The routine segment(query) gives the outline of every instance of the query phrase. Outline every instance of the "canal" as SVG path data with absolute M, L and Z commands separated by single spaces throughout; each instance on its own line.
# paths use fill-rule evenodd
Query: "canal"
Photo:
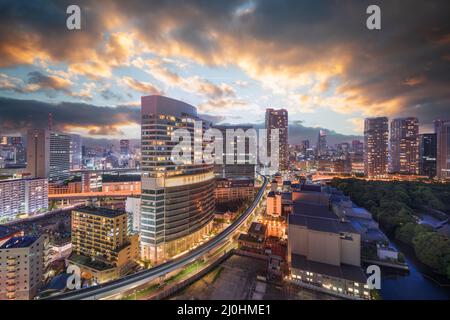
M 403 253 L 410 269 L 409 273 L 392 271 L 387 269 L 382 269 L 382 273 L 381 288 L 380 292 L 383 299 L 388 300 L 450 300 L 450 280 L 445 277 L 436 274 L 428 267 L 419 261 L 415 256 L 413 249 L 401 243 L 395 242 L 391 244 Z

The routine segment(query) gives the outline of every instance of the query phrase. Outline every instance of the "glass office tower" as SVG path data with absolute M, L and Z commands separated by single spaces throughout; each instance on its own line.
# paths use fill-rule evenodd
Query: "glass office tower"
M 186 129 L 191 135 L 191 155 L 199 151 L 194 148 L 194 136 L 194 129 L 203 132 L 210 126 L 203 121 L 201 128 L 195 127 L 194 121 L 200 121 L 195 107 L 183 102 L 162 96 L 154 95 L 142 97 L 141 119 L 142 167 L 141 224 L 141 258 L 155 263 L 159 263 L 192 248 L 196 244 L 201 241 L 203 236 L 211 231 L 214 208 L 214 172 L 212 164 L 198 163 L 184 163 L 180 165 L 175 164 L 171 156 L 172 150 L 178 141 L 172 141 L 172 137 L 176 129 Z

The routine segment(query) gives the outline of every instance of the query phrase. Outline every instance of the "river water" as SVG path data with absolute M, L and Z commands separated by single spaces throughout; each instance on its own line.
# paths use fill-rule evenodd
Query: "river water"
M 435 274 L 426 266 L 416 258 L 412 249 L 400 243 L 390 243 L 403 253 L 410 269 L 409 273 L 399 272 L 392 272 L 382 268 L 382 273 L 381 288 L 380 292 L 383 299 L 390 300 L 450 300 L 450 281 L 444 277 Z

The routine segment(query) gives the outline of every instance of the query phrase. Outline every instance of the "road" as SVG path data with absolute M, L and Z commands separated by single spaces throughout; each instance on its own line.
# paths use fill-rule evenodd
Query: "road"
M 184 255 L 175 259 L 156 266 L 152 268 L 109 282 L 95 286 L 74 291 L 45 298 L 48 300 L 93 300 L 105 298 L 117 294 L 122 293 L 147 283 L 155 279 L 185 266 L 200 258 L 221 245 L 233 236 L 236 231 L 243 225 L 252 214 L 265 193 L 269 180 L 266 176 L 261 176 L 263 179 L 263 183 L 254 200 L 250 207 L 229 226 L 215 237 Z

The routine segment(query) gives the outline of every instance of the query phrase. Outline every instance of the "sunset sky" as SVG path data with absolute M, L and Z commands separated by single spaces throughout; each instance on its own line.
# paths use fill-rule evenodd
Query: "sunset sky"
M 162 94 L 193 104 L 207 119 L 224 123 L 260 123 L 264 121 L 264 111 L 266 107 L 287 108 L 292 126 L 326 128 L 345 135 L 361 135 L 364 116 L 418 116 L 422 132 L 431 131 L 433 119 L 450 117 L 450 1 L 297 1 L 262 0 L 184 1 L 0 1 L 0 132 L 18 132 L 30 126 L 45 126 L 48 112 L 53 112 L 54 121 L 59 129 L 99 138 L 138 138 L 140 134 L 139 119 L 140 96 L 152 94 Z M 382 9 L 382 30 L 369 31 L 366 27 L 366 7 L 377 3 Z M 71 31 L 66 28 L 66 9 L 69 4 L 78 4 L 81 8 L 82 29 Z

